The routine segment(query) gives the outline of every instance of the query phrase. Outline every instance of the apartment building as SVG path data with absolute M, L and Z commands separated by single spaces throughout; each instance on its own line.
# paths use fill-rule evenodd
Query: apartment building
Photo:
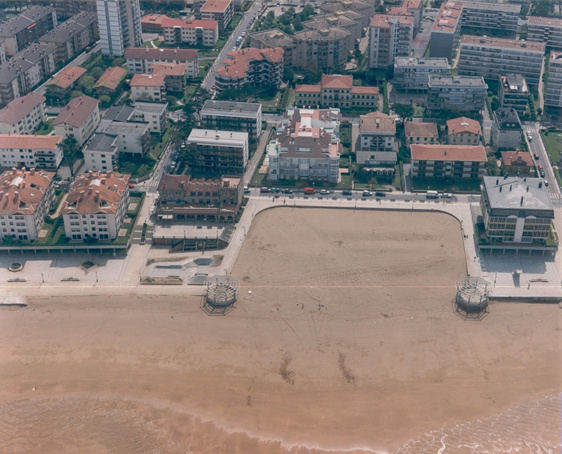
M 387 69 L 393 66 L 397 57 L 409 57 L 413 39 L 414 27 L 414 18 L 411 16 L 394 16 L 383 14 L 375 14 L 369 26 L 369 67 L 376 69 Z
M 462 21 L 462 26 L 477 29 L 496 31 L 501 31 L 514 37 L 516 35 L 521 5 L 506 3 L 496 3 L 467 1 L 461 0 L 463 8 Z
M 311 115 L 300 118 L 303 123 L 292 128 L 286 128 L 282 131 L 278 131 L 277 137 L 268 144 L 266 150 L 269 161 L 268 176 L 269 181 L 292 180 L 325 181 L 336 184 L 339 180 L 339 165 L 340 157 L 343 152 L 343 147 L 336 135 L 313 125 Z
M 329 27 L 329 28 L 314 30 L 310 29 L 299 32 L 294 35 L 297 45 L 297 59 L 299 67 L 316 67 L 322 69 L 344 68 L 347 61 L 350 50 L 348 46 L 349 40 L 351 33 L 344 29 L 337 27 Z
M 64 139 L 72 135 L 80 145 L 84 144 L 94 132 L 100 122 L 99 101 L 86 95 L 72 99 L 62 110 L 52 123 L 55 133 Z
M 527 41 L 533 42 L 542 43 L 552 50 L 562 51 L 562 19 L 546 17 L 530 16 L 528 19 L 528 26 Z
M 234 2 L 231 0 L 207 0 L 200 9 L 201 10 L 195 12 L 196 19 L 201 20 L 214 21 L 218 22 L 219 30 L 222 34 L 232 19 L 234 12 Z
M 527 107 L 530 94 L 525 78 L 519 74 L 508 74 L 506 75 L 501 75 L 499 78 L 500 85 L 499 90 L 499 96 L 500 106 L 506 108 L 514 108 L 520 116 L 521 115 L 525 114 Z
M 186 44 L 199 47 L 214 47 L 218 40 L 219 36 L 219 25 L 217 21 L 213 20 L 177 19 L 167 18 L 161 21 L 165 44 L 170 45 L 175 45 Z
M 12 101 L 4 108 L 0 110 L 0 134 L 33 134 L 40 125 L 47 120 L 45 112 L 45 97 L 34 92 L 31 92 L 26 95 Z
M 46 6 L 31 6 L 18 15 L 0 25 L 0 40 L 3 40 L 3 45 L 6 56 L 13 56 L 24 50 L 27 46 L 36 41 L 42 36 L 57 26 L 57 17 L 56 12 L 52 7 Z
M 393 85 L 394 89 L 410 92 L 423 93 L 427 93 L 428 90 L 429 76 L 433 75 L 442 76 L 451 76 L 450 66 L 446 58 L 422 58 L 400 57 L 395 59 L 394 68 L 394 74 Z
M 327 108 L 331 107 L 347 109 L 360 107 L 363 108 L 376 109 L 378 104 L 379 94 L 378 87 L 358 86 L 353 86 L 353 76 L 345 75 L 323 75 L 319 85 L 297 85 L 295 89 L 295 105 L 302 106 Z
M 541 178 L 518 177 L 510 177 L 506 176 L 502 178 L 489 176 L 483 178 L 482 187 L 482 196 L 480 202 L 487 239 L 493 243 L 536 243 L 544 245 L 553 228 L 554 210 L 547 190 Z
M 562 107 L 562 52 L 560 51 L 551 50 L 550 52 L 549 69 L 546 84 L 546 89 L 544 97 L 544 105 L 554 107 Z
M 341 10 L 352 10 L 356 11 L 360 14 L 369 19 L 371 19 L 375 15 L 374 4 L 361 0 L 338 0 Z
M 61 163 L 63 155 L 58 143 L 63 139 L 59 136 L 49 135 L 48 136 L 28 135 L 6 134 L 0 134 L 0 167 L 11 168 L 38 168 L 56 171 Z
M 216 130 L 200 129 L 193 129 L 187 139 L 187 143 L 192 144 L 196 147 L 202 158 L 202 162 L 201 166 L 214 173 L 219 173 L 222 175 L 242 175 L 248 162 L 249 150 L 249 136 L 247 132 L 236 132 Z
M 387 115 L 381 112 L 372 112 L 372 113 L 360 116 L 359 129 L 359 147 L 356 151 L 357 165 L 368 166 L 372 165 L 371 160 L 377 159 L 373 152 L 393 152 L 394 148 L 396 131 L 396 121 L 395 117 Z
M 501 151 L 501 168 L 503 175 L 531 176 L 532 177 L 536 176 L 535 166 L 530 153 L 522 151 Z
M 134 101 L 140 100 L 141 101 L 152 101 L 161 102 L 165 97 L 166 90 L 165 89 L 165 76 L 161 74 L 135 74 L 130 82 L 131 92 L 131 99 Z
M 447 58 L 451 62 L 455 51 L 459 43 L 463 10 L 463 5 L 459 3 L 448 2 L 444 2 L 441 6 L 435 21 L 432 27 L 430 41 L 430 56 L 433 57 Z
M 83 11 L 91 11 L 96 12 L 97 10 L 96 0 L 54 0 L 51 2 L 53 7 L 56 11 L 57 19 L 65 19 Z
M 0 38 L 0 64 L 4 63 L 6 60 L 6 58 L 4 46 L 4 38 Z
M 87 143 L 83 149 L 84 161 L 84 167 L 86 171 L 101 171 L 105 172 L 110 171 L 115 171 L 117 168 L 119 151 L 117 144 L 118 139 L 116 135 L 110 135 L 102 133 L 95 133 Z
M 424 0 L 404 0 L 401 6 L 393 6 L 388 9 L 388 14 L 395 15 L 411 15 L 414 19 L 414 33 L 416 34 L 420 27 L 423 14 L 423 8 Z
M 278 48 L 282 48 L 284 52 L 283 57 L 284 67 L 293 68 L 299 67 L 298 53 L 297 48 L 297 42 L 295 38 L 277 29 L 273 29 L 254 33 L 248 35 L 250 47 L 259 49 Z
M 234 222 L 243 198 L 243 179 L 235 176 L 223 176 L 218 179 L 200 179 L 194 178 L 189 175 L 175 175 L 163 174 L 160 180 L 158 188 L 158 199 L 156 205 L 156 214 L 160 219 L 185 220 L 200 220 L 224 222 Z
M 86 73 L 86 69 L 78 66 L 69 65 L 65 67 L 59 72 L 49 81 L 45 85 L 48 91 L 48 92 L 60 95 L 64 95 L 70 92 L 75 85 L 76 81 L 84 74 Z
M 0 174 L 0 240 L 11 239 L 17 241 L 32 241 L 36 239 L 44 223 L 45 216 L 49 213 L 50 208 L 55 199 L 55 194 L 53 182 L 54 172 L 39 171 L 33 168 L 29 170 L 15 168 Z
M 322 13 L 331 14 L 340 14 L 345 15 L 350 18 L 358 22 L 363 29 L 368 27 L 371 19 L 374 16 L 374 11 L 372 15 L 366 16 L 355 10 L 349 7 L 345 6 L 338 2 L 327 2 L 320 5 L 319 9 Z
M 182 64 L 152 64 L 150 67 L 150 74 L 155 75 L 164 75 L 165 88 L 166 92 L 179 93 L 182 97 L 183 95 L 186 83 L 186 65 Z
M 541 43 L 535 43 L 515 40 L 464 35 L 460 41 L 459 74 L 474 76 L 481 76 L 487 79 L 498 80 L 500 75 L 511 73 L 520 74 L 524 76 L 529 86 L 534 87 L 538 86 L 542 69 L 545 49 L 545 45 Z
M 500 108 L 493 112 L 492 138 L 494 147 L 506 149 L 516 149 L 520 147 L 522 138 L 523 129 L 517 112 L 511 108 Z
M 102 54 L 111 57 L 123 57 L 126 48 L 141 46 L 143 42 L 140 15 L 140 7 L 139 0 L 97 0 L 97 12 L 102 51 Z
M 288 134 L 305 136 L 310 135 L 317 129 L 324 131 L 333 136 L 339 137 L 340 127 L 342 120 L 342 116 L 340 110 L 336 108 L 322 109 L 310 109 L 290 107 L 284 114 L 282 120 L 276 124 L 278 134 Z
M 479 111 L 485 108 L 485 102 L 488 87 L 483 77 L 459 76 L 441 76 L 429 75 L 427 106 L 429 110 L 449 109 L 455 111 L 464 112 Z
M 186 67 L 186 77 L 191 78 L 197 77 L 199 69 L 198 60 L 198 51 L 193 49 L 175 49 L 153 48 L 135 48 L 131 47 L 126 49 L 124 54 L 127 61 L 127 66 L 129 75 L 140 74 L 148 74 L 152 64 L 184 64 Z
M 107 69 L 93 86 L 94 91 L 100 95 L 107 95 L 111 96 L 118 88 L 127 75 L 127 71 L 124 68 L 116 66 L 118 67 L 112 67 Z
M 345 30 L 349 32 L 347 46 L 349 50 L 353 50 L 355 48 L 355 44 L 361 39 L 362 29 L 360 23 L 343 14 L 332 13 L 332 14 L 313 15 L 311 20 L 302 22 L 303 27 L 310 30 L 326 30 L 335 27 Z
M 437 124 L 432 122 L 413 122 L 412 121 L 404 123 L 405 144 L 407 148 L 414 144 L 432 145 L 439 143 L 439 134 Z
M 117 139 L 117 152 L 124 153 L 132 157 L 143 157 L 148 151 L 148 145 L 147 141 L 150 133 L 150 125 L 147 123 L 136 123 L 124 121 L 111 120 L 106 117 L 100 123 L 97 132 L 118 138 Z
M 162 23 L 164 19 L 171 19 L 165 14 L 155 13 L 150 13 L 141 17 L 141 26 L 143 33 L 156 33 L 160 34 L 163 33 Z
M 447 121 L 448 143 L 452 145 L 480 145 L 482 133 L 481 127 L 478 121 L 465 117 L 461 117 L 453 119 Z
M 261 135 L 262 129 L 262 105 L 259 103 L 253 103 L 226 101 L 207 100 L 200 112 L 201 126 L 207 129 L 211 129 L 227 131 L 238 131 L 248 133 L 250 140 L 257 141 Z
M 280 48 L 266 49 L 244 48 L 237 51 L 229 51 L 225 60 L 223 60 L 223 66 L 218 67 L 215 71 L 215 83 L 217 92 L 229 89 L 239 89 L 246 85 L 255 86 L 270 86 L 279 87 L 281 83 L 284 68 L 283 61 L 284 50 Z
M 488 160 L 484 146 L 444 145 L 411 145 L 411 177 L 424 177 L 474 179 L 484 177 Z
M 130 202 L 128 183 L 130 176 L 112 172 L 96 172 L 90 171 L 78 175 L 72 185 L 63 204 L 60 214 L 63 216 L 65 235 L 68 239 L 81 241 L 89 239 L 104 240 L 113 240 L 119 236 L 119 231 Z
M 38 41 L 42 44 L 51 44 L 57 46 L 57 61 L 64 63 L 81 53 L 85 48 L 99 39 L 99 32 L 97 18 L 97 13 L 90 11 L 84 11 L 75 15 L 41 37 Z
M 166 130 L 168 124 L 167 121 L 167 103 L 155 103 L 135 102 L 133 105 L 133 113 L 128 121 L 146 123 L 148 124 L 150 133 L 161 134 Z
M 33 44 L 17 54 L 7 61 L 0 65 L 0 105 L 6 105 L 11 101 L 28 93 L 36 86 L 56 71 L 56 46 L 50 45 Z

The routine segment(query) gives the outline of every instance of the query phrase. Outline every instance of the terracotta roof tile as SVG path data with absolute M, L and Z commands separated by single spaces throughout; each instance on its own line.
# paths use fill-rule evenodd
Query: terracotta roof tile
M 218 29 L 218 21 L 212 20 L 181 19 L 175 19 L 167 18 L 161 22 L 162 28 L 166 28 L 179 27 L 183 29 L 189 29 L 198 28 L 214 30 L 214 29 Z
M 406 122 L 405 125 L 405 137 L 429 137 L 438 138 L 439 134 L 438 135 L 437 125 L 434 123 L 426 123 L 410 122 Z
M 162 74 L 135 74 L 132 79 L 130 83 L 131 87 L 135 86 L 152 87 L 160 87 L 164 86 L 165 76 Z
M 93 86 L 94 89 L 103 87 L 114 91 L 122 80 L 126 76 L 127 72 L 124 68 L 118 67 L 113 67 L 107 69 Z
M 82 126 L 84 123 L 96 109 L 99 103 L 99 101 L 86 95 L 83 95 L 79 97 L 72 99 L 59 114 L 52 123 L 53 127 L 60 124 L 68 124 L 78 128 Z
M 0 149 L 4 148 L 9 149 L 37 149 L 41 150 L 46 149 L 54 150 L 62 139 L 62 136 L 48 135 L 27 135 L 5 134 L 0 134 Z
M 27 215 L 35 213 L 38 205 L 41 201 L 51 183 L 55 173 L 51 172 L 31 170 L 16 169 L 4 172 L 0 176 L 0 214 L 5 215 L 11 215 L 18 214 Z
M 165 48 L 138 48 L 130 47 L 125 50 L 125 59 L 139 59 L 162 60 L 190 61 L 198 59 L 198 50 L 193 49 Z
M 502 165 L 512 165 L 516 161 L 520 160 L 527 166 L 533 166 L 534 164 L 530 153 L 526 152 L 518 151 L 501 151 L 501 159 Z
M 453 119 L 447 121 L 448 134 L 457 134 L 468 133 L 472 134 L 481 135 L 481 128 L 479 122 L 475 120 L 465 117 L 461 117 Z
M 321 84 L 322 88 L 345 89 L 351 89 L 353 85 L 353 76 L 349 75 L 323 75 L 321 80 Z
M 485 148 L 482 146 L 445 145 L 423 145 L 411 144 L 411 154 L 412 160 L 419 161 L 452 161 L 475 162 L 487 162 L 487 157 Z
M 62 70 L 50 81 L 46 83 L 46 86 L 56 86 L 63 89 L 67 88 L 80 78 L 85 72 L 86 74 L 86 69 L 78 66 L 67 66 Z
M 153 75 L 176 76 L 182 76 L 186 74 L 186 64 L 172 64 L 160 63 L 150 64 L 150 70 Z
M 282 48 L 276 47 L 274 48 L 261 49 L 253 48 L 246 48 L 236 51 L 231 51 L 227 53 L 228 58 L 223 60 L 224 66 L 219 67 L 215 71 L 218 75 L 235 79 L 243 79 L 248 69 L 251 61 L 262 61 L 267 60 L 274 63 L 282 62 L 284 51 Z
M 15 124 L 24 118 L 30 113 L 31 113 L 36 106 L 45 102 L 45 97 L 34 92 L 31 92 L 24 96 L 13 100 L 4 108 L 0 112 L 0 122 L 6 123 L 11 125 Z
M 296 85 L 296 92 L 303 92 L 307 93 L 311 92 L 316 93 L 321 93 L 321 86 L 319 85 Z
M 222 12 L 226 11 L 231 2 L 231 0 L 207 0 L 203 6 L 201 7 L 201 11 L 206 12 Z
M 396 122 L 395 117 L 390 116 L 380 112 L 373 112 L 366 115 L 360 115 L 360 122 L 359 126 L 361 133 L 366 132 L 375 132 L 396 133 Z

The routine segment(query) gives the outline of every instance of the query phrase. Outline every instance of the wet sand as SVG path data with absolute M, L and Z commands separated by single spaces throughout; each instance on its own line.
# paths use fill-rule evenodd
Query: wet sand
M 556 411 L 560 388 L 560 311 L 557 305 L 492 303 L 489 315 L 480 322 L 464 321 L 451 311 L 455 280 L 465 275 L 464 256 L 458 222 L 448 215 L 432 213 L 369 212 L 280 208 L 256 216 L 232 275 L 242 283 L 236 309 L 225 316 L 208 316 L 199 308 L 200 298 L 154 297 L 106 299 L 97 297 L 28 299 L 28 308 L 0 308 L 0 452 L 83 452 L 88 453 L 195 452 L 314 452 L 311 447 L 338 449 L 366 448 L 370 451 L 436 452 L 433 444 L 447 429 L 452 441 L 459 427 L 473 428 L 486 418 L 508 418 L 505 427 L 514 428 L 513 413 L 526 425 L 506 434 L 508 446 L 515 446 L 526 430 L 541 434 L 540 444 L 559 443 L 560 414 Z M 523 418 L 536 406 L 535 417 L 524 423 Z M 487 435 L 484 427 L 477 430 L 479 439 Z M 503 436 L 490 429 L 490 437 Z

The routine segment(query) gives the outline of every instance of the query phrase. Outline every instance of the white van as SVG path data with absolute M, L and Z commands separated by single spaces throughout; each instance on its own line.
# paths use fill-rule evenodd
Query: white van
M 426 194 L 426 198 L 431 199 L 435 199 L 439 198 L 439 195 L 437 191 L 428 190 Z

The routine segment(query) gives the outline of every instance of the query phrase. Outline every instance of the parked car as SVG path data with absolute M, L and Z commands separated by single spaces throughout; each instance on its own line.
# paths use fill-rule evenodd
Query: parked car
M 132 189 L 135 187 L 135 184 L 131 183 L 129 183 L 128 186 L 131 190 Z
M 445 198 L 452 198 L 452 194 L 450 193 L 444 193 L 440 195 L 442 196 L 440 197 Z
M 293 190 L 291 189 L 286 188 L 286 189 L 283 190 L 283 193 L 288 194 L 293 194 Z
M 351 195 L 354 193 L 350 190 L 343 190 L 342 193 L 342 195 Z
M 375 194 L 376 197 L 386 197 L 387 193 L 383 191 L 376 191 Z
M 365 190 L 362 192 L 362 196 L 366 197 L 367 196 L 372 196 L 372 192 L 367 190 Z
M 534 153 L 534 157 L 536 161 L 537 159 L 538 161 L 539 157 L 538 153 Z
M 330 192 L 330 191 L 326 189 L 322 189 L 321 191 L 320 189 L 320 194 L 326 195 L 331 193 Z
M 260 193 L 270 193 L 271 191 L 271 189 L 267 187 L 261 187 L 260 189 Z
M 544 170 L 539 170 L 539 172 L 540 176 L 544 178 L 545 177 L 545 173 Z
M 544 180 L 544 183 L 547 188 L 549 186 L 549 182 L 546 180 Z
M 246 194 L 250 193 L 250 188 L 249 190 L 248 186 L 244 186 L 244 193 Z

